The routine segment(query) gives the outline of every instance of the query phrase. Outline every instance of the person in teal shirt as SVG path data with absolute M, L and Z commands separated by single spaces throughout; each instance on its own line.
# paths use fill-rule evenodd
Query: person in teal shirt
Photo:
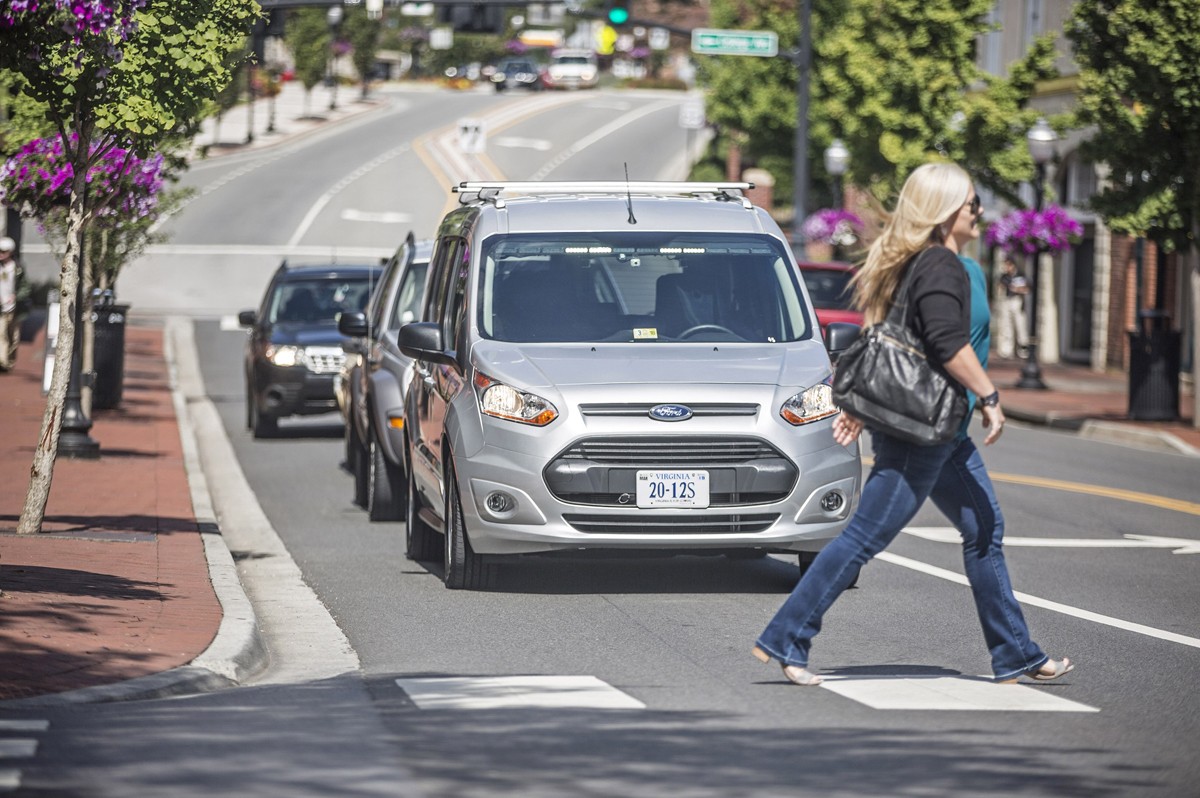
M 978 262 L 969 256 L 959 254 L 959 259 L 963 264 L 968 276 L 971 290 L 970 323 L 970 343 L 982 367 L 987 370 L 990 347 L 991 312 L 987 294 L 987 280 L 982 267 Z M 967 390 L 968 411 L 957 437 L 961 439 L 967 437 L 977 398 L 974 393 Z

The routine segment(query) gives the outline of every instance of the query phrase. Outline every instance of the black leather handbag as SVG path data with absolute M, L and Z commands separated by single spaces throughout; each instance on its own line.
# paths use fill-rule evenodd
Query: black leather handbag
M 919 255 L 908 267 L 886 318 L 863 331 L 859 338 L 840 355 L 833 383 L 833 400 L 841 409 L 862 420 L 867 427 L 915 444 L 932 445 L 947 442 L 955 437 L 968 411 L 966 390 L 944 371 L 927 360 L 922 342 L 908 327 L 908 291 L 914 271 L 921 259 Z

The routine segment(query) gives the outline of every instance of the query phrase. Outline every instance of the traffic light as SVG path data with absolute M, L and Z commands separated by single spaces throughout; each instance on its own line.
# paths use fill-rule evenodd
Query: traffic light
M 627 24 L 631 18 L 629 7 L 629 0 L 609 0 L 607 5 L 606 16 L 609 25 L 615 28 L 620 28 Z

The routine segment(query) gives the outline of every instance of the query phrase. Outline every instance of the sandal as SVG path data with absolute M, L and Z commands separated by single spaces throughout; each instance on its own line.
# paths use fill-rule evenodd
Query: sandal
M 801 686 L 816 686 L 822 684 L 823 678 L 800 666 L 794 666 L 780 663 L 784 675 L 791 683 Z M 752 651 L 752 655 L 764 663 L 771 662 L 771 657 L 759 647 L 755 646 Z
M 1068 673 L 1074 669 L 1074 664 L 1065 656 L 1061 661 L 1049 660 L 1037 668 L 1022 674 L 1037 681 L 1050 681 L 1058 678 Z M 1014 684 L 1018 682 L 1019 676 L 1001 681 L 1000 684 Z M 1048 666 L 1053 669 L 1049 672 L 1042 670 Z

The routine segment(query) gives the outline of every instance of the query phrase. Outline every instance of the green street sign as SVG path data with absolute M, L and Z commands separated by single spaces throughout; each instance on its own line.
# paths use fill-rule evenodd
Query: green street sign
M 691 51 L 697 54 L 710 55 L 742 55 L 766 57 L 772 57 L 778 54 L 778 35 L 771 31 L 747 31 L 698 28 L 692 31 L 691 40 Z

